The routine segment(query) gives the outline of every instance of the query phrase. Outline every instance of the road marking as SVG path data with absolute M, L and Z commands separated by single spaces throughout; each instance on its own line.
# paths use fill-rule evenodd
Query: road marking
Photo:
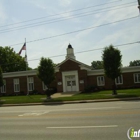
M 46 111 L 45 112 L 41 112 L 35 113 L 37 112 L 29 113 L 25 113 L 17 116 L 20 116 L 18 117 L 27 116 L 39 116 L 50 112 Z
M 53 110 L 49 110 L 50 112 L 54 111 L 52 112 L 57 111 L 57 112 L 60 111 L 71 111 L 84 110 L 100 110 L 113 109 L 119 109 L 123 107 L 98 107 L 96 108 L 84 108 L 70 109 L 61 109 Z
M 18 115 L 19 117 L 26 116 L 37 116 L 42 115 L 47 113 L 52 112 L 67 111 L 74 111 L 87 110 L 101 110 L 114 109 L 119 109 L 122 107 L 102 107 L 98 108 L 85 108 L 71 109 L 64 109 L 50 110 L 42 112 L 36 111 L 30 111 L 32 112 L 25 113 Z
M 32 113 L 37 112 L 45 112 L 47 110 L 48 112 L 52 112 L 57 111 L 57 112 L 60 111 L 70 111 L 75 110 L 73 111 L 78 110 L 100 110 L 113 109 L 119 109 L 123 107 L 98 107 L 96 108 L 82 108 L 72 109 L 74 108 L 70 109 L 55 109 L 49 110 L 51 109 L 46 110 L 48 109 L 42 110 L 32 110 L 28 112 L 34 112 Z M 5 111 L 6 110 L 2 111 L 0 109 L 0 113 L 23 113 L 27 112 L 27 110 L 23 111 L 25 110 L 21 111 L 9 111 L 11 110 Z
M 86 128 L 111 128 L 118 127 L 118 125 L 108 125 L 104 126 L 74 126 L 60 127 L 45 127 L 48 129 L 80 129 L 83 128 L 81 129 Z

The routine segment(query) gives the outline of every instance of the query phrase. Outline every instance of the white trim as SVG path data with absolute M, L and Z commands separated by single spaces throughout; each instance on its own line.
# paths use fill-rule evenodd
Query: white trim
M 102 69 L 98 70 L 95 70 L 87 71 L 87 75 L 89 76 L 96 75 L 104 75 L 104 70 Z
M 6 93 L 6 80 L 4 78 L 3 82 L 4 84 L 1 88 L 1 93 Z M 4 87 L 5 87 L 5 88 L 4 89 Z
M 140 66 L 137 66 L 133 67 L 125 67 L 121 69 L 121 73 L 125 73 L 136 72 L 140 72 Z M 104 75 L 104 69 L 94 70 L 95 69 L 91 70 L 88 70 L 87 73 L 88 76 L 97 75 Z
M 44 91 L 47 90 L 47 86 L 43 83 L 45 82 L 42 82 L 42 87 Z
M 122 68 L 122 73 L 137 72 L 140 72 L 140 66 L 134 66 L 132 67 L 126 67 Z
M 56 66 L 55 68 L 55 72 L 59 72 L 59 66 L 61 65 L 68 60 L 72 60 L 73 61 L 81 65 L 79 65 L 79 66 L 81 70 L 87 70 L 87 74 L 88 76 L 97 75 L 104 75 L 104 69 L 94 70 L 95 69 L 91 70 L 93 69 L 90 70 L 90 66 L 84 64 L 78 61 L 70 59 L 68 59 L 66 60 L 65 60 L 61 63 Z M 28 76 L 26 75 L 30 76 L 37 75 L 37 70 L 28 70 L 30 71 L 25 71 L 13 72 L 3 73 L 3 78 L 15 77 Z M 136 72 L 140 72 L 140 66 L 136 66 L 134 67 L 125 67 L 121 69 L 122 73 Z
M 28 91 L 33 91 L 34 89 L 34 78 L 32 77 L 28 77 L 28 81 L 27 79 L 28 83 Z M 33 89 L 30 89 L 30 88 L 29 84 L 33 84 Z
M 84 65 L 79 65 L 80 69 L 83 70 L 90 70 L 92 69 Z
M 140 75 L 140 73 L 134 73 L 133 75 L 134 79 L 134 83 L 135 83 L 140 83 L 140 81 L 138 75 L 139 75 Z M 136 82 L 135 75 L 137 75 L 137 76 L 136 76 L 138 81 Z
M 29 75 L 27 76 L 37 75 L 37 71 L 35 70 L 28 70 L 30 71 L 25 71 L 13 72 L 3 73 L 3 78 L 16 77 L 26 76 Z
M 66 76 L 75 75 L 76 83 L 76 91 L 79 91 L 79 84 L 78 80 L 79 82 L 78 77 L 78 72 L 76 71 L 69 71 L 65 72 L 62 72 L 62 77 L 63 83 L 62 81 L 63 85 L 63 92 L 66 92 L 66 80 L 65 82 L 66 78 L 65 80 Z
M 19 78 L 14 78 L 13 81 L 14 88 L 14 92 L 20 92 L 20 83 Z M 16 85 L 18 87 L 19 85 L 19 89 L 17 91 Z
M 123 83 L 123 76 L 121 75 L 119 76 L 115 79 L 116 86 L 117 85 L 122 85 Z M 121 76 L 121 81 L 120 79 Z M 118 84 L 117 82 L 118 79 Z
M 104 86 L 105 84 L 105 80 L 104 76 L 97 76 L 97 85 L 100 86 Z M 102 80 L 104 81 L 100 82 L 102 77 L 104 79 Z

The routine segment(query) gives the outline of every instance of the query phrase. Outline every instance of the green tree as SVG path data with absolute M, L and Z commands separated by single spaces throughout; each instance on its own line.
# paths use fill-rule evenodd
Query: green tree
M 130 61 L 129 65 L 130 67 L 133 66 L 140 66 L 140 60 L 133 60 L 135 61 Z
M 5 72 L 11 72 L 18 71 L 22 71 L 26 70 L 26 63 L 24 58 L 20 56 L 16 53 L 15 52 L 13 49 L 14 48 L 8 47 L 0 47 L 0 65 L 4 73 Z
M 103 69 L 103 61 L 95 61 L 91 62 L 91 64 L 94 69 Z
M 3 84 L 3 79 L 2 70 L 0 66 L 0 87 L 2 87 L 4 83 Z
M 38 68 L 38 72 L 37 73 L 38 77 L 40 78 L 43 83 L 44 81 L 44 83 L 47 87 L 49 89 L 46 90 L 47 98 L 49 99 L 51 97 L 50 93 L 50 89 L 51 87 L 50 86 L 53 81 L 54 81 L 55 77 L 55 73 L 54 64 L 52 60 L 48 58 L 49 59 L 45 58 L 42 57 L 39 64 Z
M 120 51 L 119 50 L 114 48 L 113 45 L 109 45 L 111 46 L 105 48 L 103 51 L 102 57 L 104 70 L 105 71 L 105 75 L 109 78 L 112 79 L 113 85 L 112 83 L 113 87 L 113 94 L 117 95 L 115 94 L 117 94 L 116 90 L 115 77 L 116 79 L 119 75 L 120 77 L 121 71 L 121 60 L 122 56 Z

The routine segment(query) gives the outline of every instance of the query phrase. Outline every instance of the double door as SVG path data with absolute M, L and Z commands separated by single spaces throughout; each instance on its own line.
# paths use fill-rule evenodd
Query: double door
M 69 92 L 76 91 L 76 80 L 75 75 L 70 75 L 72 76 L 66 76 L 66 91 Z

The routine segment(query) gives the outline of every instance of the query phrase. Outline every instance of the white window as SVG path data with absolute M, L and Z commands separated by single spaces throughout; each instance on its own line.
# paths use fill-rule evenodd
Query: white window
M 28 77 L 28 89 L 29 91 L 33 91 L 34 89 L 34 81 L 33 77 Z
M 104 76 L 98 76 L 97 79 L 97 85 L 100 86 L 104 86 L 105 84 Z
M 135 73 L 134 76 L 134 83 L 140 83 L 140 73 Z
M 45 82 L 42 82 L 43 90 L 46 90 L 47 88 L 47 86 L 43 83 Z
M 1 93 L 6 93 L 6 80 L 3 80 L 4 85 L 1 87 Z
M 123 75 L 119 76 L 115 79 L 115 83 L 118 84 L 116 85 L 123 84 L 123 76 L 121 76 Z
M 20 88 L 19 79 L 14 79 L 14 92 L 20 92 Z

